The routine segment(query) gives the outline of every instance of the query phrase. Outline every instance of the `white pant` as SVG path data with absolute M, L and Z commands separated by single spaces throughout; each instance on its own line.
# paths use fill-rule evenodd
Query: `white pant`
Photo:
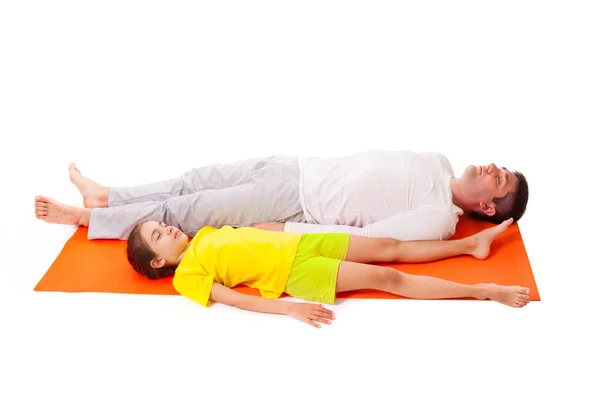
M 228 164 L 215 164 L 194 169 L 174 179 L 133 187 L 111 188 L 109 194 L 109 208 L 94 208 L 91 213 L 88 234 L 88 239 L 126 239 L 136 224 L 150 220 L 162 221 L 179 229 L 189 236 L 194 236 L 201 227 L 208 225 L 216 228 L 226 225 L 234 227 L 250 226 L 257 223 L 273 221 L 284 222 L 288 221 L 306 222 L 299 198 L 299 171 L 297 158 L 293 156 L 280 155 L 263 158 L 250 159 Z

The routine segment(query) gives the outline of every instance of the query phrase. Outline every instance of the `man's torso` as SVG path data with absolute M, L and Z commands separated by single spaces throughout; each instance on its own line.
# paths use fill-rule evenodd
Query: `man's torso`
M 308 222 L 323 224 L 337 224 L 361 227 L 402 212 L 427 207 L 436 208 L 449 213 L 456 213 L 450 189 L 450 179 L 453 175 L 453 171 L 448 161 L 443 155 L 433 152 L 420 153 L 408 151 L 382 151 L 372 150 L 348 156 L 333 158 L 303 158 L 299 159 L 300 171 L 300 199 Z

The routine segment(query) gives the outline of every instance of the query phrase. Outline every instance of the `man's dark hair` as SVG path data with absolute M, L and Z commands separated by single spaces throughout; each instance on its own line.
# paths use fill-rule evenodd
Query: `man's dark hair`
M 512 217 L 514 219 L 513 223 L 517 222 L 525 213 L 528 202 L 529 192 L 528 183 L 525 177 L 521 172 L 513 171 L 513 172 L 517 179 L 517 185 L 516 190 L 508 193 L 503 197 L 499 198 L 499 197 L 494 198 L 493 201 L 496 207 L 496 212 L 493 216 L 489 216 L 480 211 L 473 211 L 468 214 L 473 218 L 498 224 Z

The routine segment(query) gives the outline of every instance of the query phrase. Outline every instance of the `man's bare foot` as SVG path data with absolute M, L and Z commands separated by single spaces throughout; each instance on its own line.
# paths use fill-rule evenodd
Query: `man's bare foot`
M 101 208 L 108 207 L 108 200 L 109 188 L 101 185 L 83 176 L 74 163 L 69 165 L 69 173 L 71 182 L 76 186 L 83 198 L 84 207 L 89 208 Z
M 91 209 L 69 206 L 47 197 L 41 196 L 35 196 L 35 214 L 37 218 L 49 223 L 88 226 L 90 217 Z
M 470 250 L 468 253 L 479 259 L 484 259 L 488 257 L 492 243 L 500 234 L 504 233 L 513 222 L 513 218 L 509 218 L 496 226 L 484 230 L 468 238 Z
M 521 308 L 530 302 L 529 294 L 530 296 L 530 289 L 518 286 L 502 286 L 492 283 L 478 285 L 482 288 L 482 295 L 479 299 L 489 299 L 513 307 Z

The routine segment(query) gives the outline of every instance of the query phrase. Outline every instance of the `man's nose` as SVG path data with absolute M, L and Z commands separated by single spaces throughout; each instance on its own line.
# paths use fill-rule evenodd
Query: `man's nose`
M 488 172 L 492 173 L 497 172 L 498 168 L 497 167 L 494 163 L 490 163 L 488 166 Z

